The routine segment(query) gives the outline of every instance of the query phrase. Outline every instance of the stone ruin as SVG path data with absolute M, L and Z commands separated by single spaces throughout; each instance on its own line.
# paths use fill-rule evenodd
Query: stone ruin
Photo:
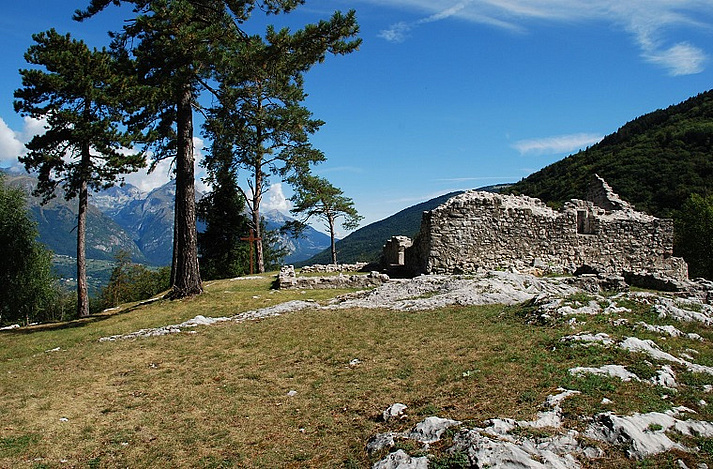
M 411 275 L 475 273 L 480 270 L 517 270 L 523 272 L 538 270 L 544 273 L 584 273 L 620 276 L 644 273 L 658 275 L 683 281 L 687 279 L 687 265 L 681 258 L 673 257 L 673 220 L 660 219 L 635 210 L 633 206 L 620 198 L 602 178 L 595 176 L 585 201 L 573 199 L 560 210 L 555 210 L 536 198 L 477 191 L 469 191 L 454 197 L 433 210 L 424 212 L 420 231 L 413 242 L 405 236 L 394 236 L 384 247 L 382 262 L 387 269 L 408 271 Z
M 286 265 L 281 268 L 277 280 L 277 287 L 280 289 L 323 289 L 356 288 L 364 289 L 377 287 L 389 281 L 389 276 L 375 271 L 371 272 L 366 275 L 343 275 L 344 267 L 353 269 L 354 265 L 349 265 L 337 267 L 333 270 L 307 269 L 303 268 L 301 273 L 326 272 L 338 272 L 338 275 L 318 276 L 297 276 L 294 266 L 290 265 Z M 367 264 L 359 263 L 363 267 Z

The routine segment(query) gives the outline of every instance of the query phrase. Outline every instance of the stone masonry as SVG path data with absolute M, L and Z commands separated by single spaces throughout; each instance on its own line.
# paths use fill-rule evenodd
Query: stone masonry
M 597 175 L 587 196 L 589 200 L 571 200 L 558 212 L 537 199 L 524 196 L 504 195 L 478 191 L 469 191 L 452 198 L 432 211 L 424 212 L 420 231 L 413 243 L 405 252 L 404 265 L 415 274 L 472 273 L 482 269 L 496 270 L 514 268 L 520 270 L 536 267 L 549 272 L 574 273 L 578 271 L 593 272 L 611 275 L 623 275 L 628 272 L 647 272 L 658 273 L 677 279 L 687 279 L 687 266 L 682 259 L 673 257 L 673 220 L 661 219 L 634 210 L 633 206 L 620 198 L 603 179 Z

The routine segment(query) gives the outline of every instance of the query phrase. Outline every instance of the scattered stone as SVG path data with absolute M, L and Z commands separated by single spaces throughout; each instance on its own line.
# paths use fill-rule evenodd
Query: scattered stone
M 657 385 L 671 389 L 674 389 L 678 387 L 675 374 L 671 367 L 668 365 L 663 365 L 659 370 L 657 376 L 650 379 L 650 382 L 655 385 Z
M 418 441 L 422 443 L 433 443 L 439 441 L 442 434 L 449 428 L 453 426 L 458 426 L 462 422 L 433 416 L 427 418 L 418 424 L 407 434 L 407 438 Z
M 428 469 L 428 457 L 412 457 L 402 450 L 399 450 L 390 454 L 384 459 L 376 463 L 372 467 L 372 469 Z
M 673 449 L 688 450 L 684 446 L 671 440 L 665 432 L 672 430 L 690 436 L 694 435 L 706 437 L 713 436 L 713 423 L 693 420 L 680 420 L 675 417 L 679 413 L 675 410 L 666 413 L 655 412 L 644 414 L 636 413 L 630 416 L 618 416 L 609 412 L 597 415 L 584 434 L 593 439 L 627 447 L 627 455 L 631 458 L 640 459 Z
M 375 435 L 371 437 L 367 443 L 366 448 L 370 455 L 371 454 L 378 452 L 385 448 L 390 448 L 394 446 L 395 442 L 394 438 L 395 434 L 392 432 Z
M 385 422 L 388 422 L 394 419 L 398 419 L 400 420 L 406 418 L 405 410 L 407 409 L 407 406 L 401 403 L 394 403 L 387 408 L 382 414 L 382 417 Z
M 596 344 L 607 346 L 613 344 L 614 342 L 607 333 L 602 333 L 593 334 L 585 332 L 577 334 L 563 337 L 560 341 L 566 343 L 572 342 L 575 343 L 580 343 L 585 346 Z
M 297 395 L 297 391 L 295 390 L 290 390 L 287 394 L 288 397 L 293 397 Z
M 348 272 L 358 272 L 365 268 L 368 264 L 364 262 L 359 262 L 352 264 L 329 264 L 325 265 L 317 264 L 301 267 L 301 273 L 325 273 Z
M 318 303 L 311 301 L 303 301 L 295 300 L 284 303 L 264 308 L 257 310 L 240 313 L 230 318 L 222 317 L 216 318 L 212 318 L 199 315 L 194 318 L 179 324 L 164 326 L 156 328 L 144 329 L 131 333 L 100 338 L 99 342 L 133 339 L 148 337 L 162 336 L 172 334 L 181 333 L 184 328 L 193 328 L 200 325 L 205 326 L 227 321 L 240 322 L 255 320 L 278 316 L 286 313 L 298 311 L 309 308 L 319 307 Z
M 686 366 L 690 371 L 700 373 L 705 373 L 713 375 L 713 367 L 696 364 L 674 356 L 661 350 L 652 340 L 642 340 L 635 337 L 629 337 L 620 343 L 620 347 L 630 351 L 641 352 L 647 354 L 655 359 L 667 361 L 680 364 Z
M 358 366 L 363 362 L 357 358 L 353 358 L 349 363 L 349 367 L 353 368 Z
M 621 380 L 626 382 L 634 380 L 635 381 L 640 381 L 637 375 L 628 371 L 623 365 L 605 365 L 597 368 L 593 367 L 575 367 L 568 370 L 571 375 L 575 375 L 593 374 L 603 376 L 608 376 L 621 379 Z
M 665 318 L 669 317 L 686 322 L 700 322 L 707 325 L 713 325 L 713 308 L 709 305 L 698 303 L 693 303 L 700 307 L 700 311 L 693 310 L 681 307 L 684 306 L 672 299 L 664 297 L 659 297 L 657 303 L 654 307 L 660 318 Z

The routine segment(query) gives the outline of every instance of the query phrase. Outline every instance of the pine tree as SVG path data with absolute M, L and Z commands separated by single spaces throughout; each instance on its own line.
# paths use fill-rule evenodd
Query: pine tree
M 268 26 L 265 37 L 251 36 L 231 44 L 226 60 L 221 66 L 219 99 L 221 104 L 211 115 L 223 119 L 222 138 L 231 139 L 235 165 L 250 172 L 249 191 L 244 193 L 252 215 L 252 225 L 258 238 L 262 238 L 260 206 L 264 194 L 269 186 L 268 179 L 272 174 L 288 182 L 295 174 L 308 174 L 312 165 L 325 160 L 322 152 L 312 147 L 308 140 L 310 135 L 317 131 L 323 122 L 313 118 L 311 112 L 302 104 L 306 97 L 303 86 L 304 74 L 315 64 L 323 61 L 327 53 L 346 54 L 356 50 L 361 41 L 354 38 L 358 31 L 354 11 L 344 15 L 337 11 L 330 20 L 308 25 L 303 29 L 292 33 L 287 29 L 277 30 Z M 265 261 L 262 243 L 257 243 L 258 272 L 265 272 Z
M 216 73 L 227 60 L 225 55 L 235 50 L 234 44 L 243 40 L 247 36 L 241 28 L 257 7 L 270 15 L 290 11 L 304 1 L 300 0 L 242 0 L 238 2 L 221 0 L 92 0 L 86 10 L 76 12 L 75 19 L 84 20 L 112 5 L 127 3 L 133 5 L 136 16 L 126 23 L 122 31 L 114 34 L 113 50 L 129 58 L 146 91 L 141 98 L 142 109 L 133 116 L 132 127 L 144 129 L 147 142 L 152 142 L 157 158 L 175 157 L 176 194 L 174 236 L 174 251 L 172 267 L 172 297 L 178 298 L 199 294 L 202 290 L 197 249 L 193 141 L 193 109 L 198 107 L 198 97 L 203 92 L 212 90 Z
M 206 162 L 208 181 L 212 188 L 211 192 L 198 202 L 198 220 L 205 223 L 205 230 L 198 234 L 198 248 L 201 272 L 206 280 L 237 277 L 248 272 L 249 258 L 249 246 L 241 239 L 249 235 L 249 221 L 245 213 L 245 201 L 237 186 L 236 174 L 232 167 L 232 156 L 219 141 L 214 141 L 212 147 L 213 158 Z
M 356 228 L 362 218 L 358 213 L 351 199 L 344 196 L 342 191 L 323 178 L 311 175 L 307 175 L 297 178 L 294 182 L 295 193 L 291 200 L 295 203 L 291 212 L 303 218 L 290 226 L 297 232 L 303 229 L 307 221 L 315 216 L 325 222 L 330 234 L 332 263 L 337 264 L 337 255 L 335 243 L 335 229 L 338 218 L 343 218 L 341 225 L 344 229 L 351 230 Z
M 83 317 L 89 315 L 89 306 L 86 271 L 85 237 L 89 190 L 109 187 L 122 178 L 121 174 L 137 170 L 145 164 L 143 156 L 126 154 L 122 149 L 129 141 L 128 135 L 120 130 L 121 118 L 116 99 L 125 84 L 117 77 L 115 62 L 107 51 L 90 49 L 84 42 L 72 39 L 69 34 L 61 35 L 54 30 L 32 35 L 36 43 L 28 49 L 25 58 L 28 63 L 40 67 L 21 70 L 22 87 L 15 92 L 15 110 L 23 115 L 38 119 L 46 119 L 46 132 L 33 138 L 27 145 L 29 153 L 19 158 L 28 171 L 39 170 L 38 185 L 35 193 L 47 201 L 54 197 L 57 186 L 61 186 L 67 200 L 78 198 L 77 244 L 78 316 Z

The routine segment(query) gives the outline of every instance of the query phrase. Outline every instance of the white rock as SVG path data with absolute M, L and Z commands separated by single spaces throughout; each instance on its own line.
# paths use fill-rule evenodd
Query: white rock
M 372 467 L 372 469 L 428 469 L 428 457 L 418 457 L 414 458 L 410 456 L 402 450 L 398 450 L 397 452 L 389 454 L 386 458 L 376 463 Z
M 657 376 L 650 379 L 650 382 L 655 385 L 673 389 L 678 387 L 675 374 L 671 367 L 668 365 L 663 365 L 659 370 Z
M 604 376 L 608 376 L 621 379 L 621 380 L 626 382 L 634 380 L 635 381 L 640 381 L 637 375 L 628 371 L 623 365 L 604 365 L 598 368 L 592 367 L 575 367 L 568 370 L 571 375 L 576 375 L 591 374 Z
M 640 459 L 673 449 L 686 450 L 682 445 L 673 441 L 667 436 L 666 431 L 673 430 L 688 435 L 713 436 L 713 423 L 693 420 L 680 420 L 671 415 L 664 413 L 653 412 L 646 414 L 634 414 L 630 416 L 618 416 L 611 413 L 606 413 L 597 415 L 594 422 L 589 426 L 585 434 L 587 437 L 613 444 L 628 446 L 627 453 L 632 458 Z
M 686 366 L 691 372 L 713 374 L 713 367 L 706 366 L 693 363 L 674 356 L 661 350 L 652 340 L 642 340 L 635 337 L 630 337 L 621 342 L 620 347 L 627 350 L 645 353 L 655 359 L 667 361 L 680 364 Z
M 451 420 L 433 416 L 425 419 L 414 427 L 407 435 L 408 438 L 424 443 L 433 443 L 440 440 L 441 435 L 449 428 L 454 426 L 461 425 L 460 421 Z
M 407 406 L 401 403 L 394 403 L 384 410 L 382 414 L 383 420 L 387 422 L 395 418 L 401 419 L 406 418 L 405 412 L 404 412 L 407 408 Z
M 608 334 L 604 333 L 591 334 L 591 333 L 584 332 L 574 335 L 562 337 L 561 342 L 572 342 L 581 343 L 586 346 L 591 344 L 610 345 L 614 343 Z
M 371 454 L 379 451 L 385 448 L 389 448 L 394 446 L 395 442 L 394 438 L 396 434 L 390 432 L 388 433 L 378 434 L 370 438 L 366 446 L 367 451 Z

